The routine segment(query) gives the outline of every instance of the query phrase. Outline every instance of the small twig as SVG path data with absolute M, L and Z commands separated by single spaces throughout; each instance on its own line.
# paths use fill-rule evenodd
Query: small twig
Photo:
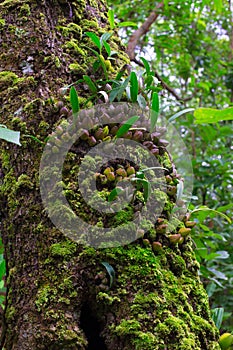
M 135 58 L 135 49 L 141 37 L 146 34 L 149 30 L 151 26 L 156 20 L 158 18 L 159 14 L 158 10 L 164 6 L 164 2 L 163 1 L 157 5 L 155 10 L 151 12 L 151 13 L 144 23 L 141 26 L 141 27 L 136 30 L 131 36 L 128 43 L 127 49 L 127 53 L 131 61 L 132 59 L 132 62 Z

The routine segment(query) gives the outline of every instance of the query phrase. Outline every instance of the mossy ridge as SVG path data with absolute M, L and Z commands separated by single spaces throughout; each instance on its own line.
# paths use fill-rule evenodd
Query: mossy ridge
M 161 259 L 155 257 L 151 249 L 142 248 L 133 244 L 133 246 L 115 248 L 105 251 L 103 259 L 110 262 L 117 272 L 117 278 L 115 290 L 110 290 L 106 293 L 110 296 L 106 300 L 107 305 L 109 298 L 112 300 L 111 309 L 117 308 L 119 321 L 114 325 L 109 325 L 110 332 L 116 335 L 124 338 L 128 348 L 136 348 L 142 350 L 147 349 L 155 349 L 162 350 L 165 346 L 174 349 L 194 349 L 198 350 L 209 349 L 207 350 L 219 349 L 218 344 L 214 342 L 217 335 L 217 331 L 213 326 L 210 315 L 207 295 L 202 285 L 195 274 L 191 274 L 182 261 L 180 266 L 181 258 L 178 254 L 175 258 L 183 273 L 177 276 L 165 265 L 161 265 Z M 132 295 L 132 287 L 137 285 L 137 280 L 140 280 L 140 285 L 144 286 L 143 290 L 135 288 L 135 292 Z M 118 302 L 113 299 L 117 296 L 121 296 L 121 308 Z M 171 250 L 169 249 L 164 252 L 168 261 Z M 198 311 L 191 305 L 202 305 Z M 204 342 L 206 338 L 211 339 L 208 344 Z M 193 301 L 190 305 L 190 297 Z

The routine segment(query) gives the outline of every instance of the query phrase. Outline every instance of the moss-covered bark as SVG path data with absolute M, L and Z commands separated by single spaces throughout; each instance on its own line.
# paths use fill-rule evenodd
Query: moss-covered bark
M 51 132 L 53 127 L 64 115 L 64 108 L 67 104 L 66 96 L 61 94 L 62 88 L 86 74 L 93 75 L 92 66 L 93 58 L 87 48 L 90 42 L 82 33 L 93 30 L 100 35 L 108 29 L 105 1 L 84 0 L 68 1 L 5 0 L 0 2 L 0 123 L 22 132 L 21 147 L 1 141 L 0 162 L 1 186 L 0 190 L 1 206 L 1 231 L 6 251 L 8 292 L 1 346 L 6 350 L 73 349 L 143 350 L 182 349 L 210 350 L 219 349 L 217 341 L 218 334 L 211 320 L 207 297 L 197 273 L 198 265 L 194 257 L 189 236 L 180 244 L 174 244 L 164 232 L 169 214 L 169 207 L 163 213 L 163 217 L 144 237 L 127 246 L 97 250 L 79 245 L 66 238 L 55 228 L 47 217 L 41 202 L 38 177 L 40 159 L 44 148 L 26 135 L 32 135 L 43 141 Z M 109 289 L 108 275 L 101 261 L 106 261 L 114 267 L 116 274 L 114 285 Z M 128 61 L 123 52 L 109 69 L 112 75 Z M 81 103 L 85 103 L 89 93 L 83 86 L 79 86 Z M 166 152 L 160 152 L 160 161 L 167 163 Z M 112 45 L 121 50 L 119 40 L 114 37 Z M 75 195 L 71 196 L 71 202 L 79 199 Z M 171 193 L 167 203 L 173 202 Z M 71 194 L 72 186 L 67 193 Z M 180 223 L 179 229 L 185 225 Z

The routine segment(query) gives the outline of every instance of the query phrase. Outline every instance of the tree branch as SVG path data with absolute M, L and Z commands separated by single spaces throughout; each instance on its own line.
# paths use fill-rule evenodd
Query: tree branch
M 164 2 L 163 1 L 157 5 L 155 10 L 151 12 L 151 13 L 144 23 L 142 24 L 140 28 L 135 31 L 131 36 L 128 43 L 127 49 L 127 53 L 131 61 L 132 59 L 132 62 L 135 58 L 135 49 L 138 43 L 140 38 L 148 32 L 152 24 L 155 22 L 159 15 L 158 10 L 164 6 Z

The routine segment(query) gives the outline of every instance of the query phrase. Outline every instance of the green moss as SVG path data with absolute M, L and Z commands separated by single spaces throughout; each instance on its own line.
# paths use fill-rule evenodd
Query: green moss
M 121 301 L 121 299 L 120 298 L 116 296 L 112 296 L 108 294 L 103 292 L 99 292 L 97 296 L 97 301 L 99 302 L 103 302 L 107 305 L 112 305 L 114 303 L 120 303 Z
M 76 39 L 80 39 L 82 36 L 82 28 L 78 25 L 77 24 L 72 22 L 73 23 L 70 23 L 66 26 L 58 26 L 57 28 L 60 32 L 61 30 L 62 35 L 65 37 L 73 36 Z
M 110 60 L 106 60 L 104 61 L 105 63 L 106 69 L 110 72 L 115 72 L 115 71 L 111 64 Z
M 43 134 L 48 132 L 48 131 L 50 127 L 50 126 L 47 122 L 43 121 L 41 121 L 39 125 L 39 129 Z
M 6 23 L 5 24 L 5 19 L 0 19 L 0 30 L 3 30 Z
M 17 81 L 18 77 L 16 74 L 10 71 L 3 71 L 1 72 L 0 73 L 0 88 L 2 89 L 6 89 L 10 86 L 11 86 Z
M 125 64 L 130 64 L 130 60 L 129 60 L 128 56 L 125 55 L 125 52 L 124 54 L 122 50 L 122 54 L 118 49 L 117 59 L 121 61 Z
M 57 57 L 53 54 L 50 56 L 46 56 L 44 59 L 44 63 L 54 63 L 54 64 L 56 68 L 60 68 L 61 67 L 61 63 L 59 57 Z
M 28 1 L 26 0 L 7 0 L 3 1 L 1 4 L 0 2 L 0 7 L 5 7 L 9 8 L 14 6 L 18 4 L 21 4 Z
M 71 323 L 67 321 L 66 312 L 74 303 L 79 310 L 79 303 L 84 294 L 81 287 L 74 287 L 73 271 L 74 261 L 89 269 L 85 276 L 90 277 L 90 290 L 85 289 L 85 293 L 94 292 L 89 298 L 95 298 L 102 311 L 109 310 L 115 315 L 118 323 L 103 330 L 108 335 L 109 328 L 116 335 L 121 336 L 123 344 L 122 348 L 140 350 L 159 350 L 166 349 L 181 350 L 192 349 L 199 350 L 203 348 L 204 338 L 208 340 L 208 350 L 217 349 L 216 343 L 208 339 L 216 339 L 215 329 L 210 320 L 208 300 L 202 285 L 198 283 L 198 278 L 195 271 L 194 252 L 179 250 L 178 246 L 170 249 L 165 246 L 160 256 L 155 256 L 151 248 L 141 248 L 141 240 L 123 247 L 104 249 L 98 251 L 91 247 L 85 247 L 78 253 L 76 244 L 67 240 L 56 244 L 60 232 L 50 229 L 37 221 L 33 226 L 29 225 L 28 230 L 33 229 L 33 233 L 47 237 L 54 243 L 43 251 L 40 246 L 43 241 L 39 240 L 36 244 L 40 252 L 40 261 L 42 274 L 34 284 L 39 287 L 35 302 L 38 311 L 43 310 L 43 317 L 47 317 L 49 321 L 56 320 L 56 339 L 59 339 L 59 345 L 53 344 L 54 348 L 65 348 L 73 342 L 78 347 L 87 348 L 87 343 L 79 330 L 73 330 Z M 11 221 L 18 212 L 17 202 L 15 192 L 18 188 L 22 189 L 33 188 L 31 175 L 22 174 L 16 181 L 11 156 L 5 151 L 1 152 L 1 161 L 4 171 L 3 185 L 0 190 L 7 198 L 9 217 Z M 79 40 L 82 34 L 81 27 L 73 23 L 66 24 L 67 19 L 64 18 L 60 31 L 69 38 L 66 49 L 80 57 L 69 66 L 71 73 L 82 75 L 89 69 L 87 56 L 91 56 L 80 44 Z M 40 136 L 46 134 L 51 126 L 37 116 L 42 112 L 44 120 L 49 120 L 47 111 L 49 107 L 47 101 L 36 99 L 34 94 L 23 110 L 22 116 L 27 112 L 25 119 L 28 126 L 32 122 Z M 112 264 L 116 272 L 115 286 L 106 292 L 100 292 L 92 278 L 100 261 L 107 261 Z M 78 23 L 86 25 L 84 31 L 96 31 L 98 36 L 105 28 L 98 28 L 98 23 L 94 21 L 82 20 L 81 13 L 86 4 L 85 0 L 72 3 Z M 27 79 L 15 76 L 5 78 L 8 85 L 8 92 L 16 92 L 9 89 L 16 89 L 27 88 L 26 92 L 30 91 L 27 85 L 36 83 Z M 132 208 L 128 207 L 125 211 L 119 212 L 115 215 L 115 224 L 131 221 L 133 213 Z M 130 63 L 123 51 L 112 64 L 105 60 L 109 70 L 124 63 Z M 157 201 L 164 200 L 166 210 L 170 211 L 172 206 L 167 195 L 159 191 L 151 195 Z M 145 220 L 142 224 L 142 229 L 148 231 L 156 237 L 156 233 L 153 227 L 153 221 Z M 27 126 L 20 118 L 19 114 L 9 122 L 21 130 Z M 54 62 L 56 68 L 60 66 L 59 57 L 50 55 L 47 62 Z M 161 159 L 162 164 L 167 168 L 171 165 L 169 157 L 165 154 Z M 2 2 L 0 6 L 16 3 L 21 5 L 23 1 L 9 0 Z M 20 98 L 19 105 L 23 107 L 28 99 L 27 93 Z M 16 228 L 9 226 L 7 233 L 10 237 L 14 237 Z M 22 278 L 17 285 L 22 288 L 19 292 L 27 293 Z M 8 317 L 14 319 L 15 311 L 9 304 Z M 13 34 L 25 35 L 25 32 L 21 32 L 16 27 L 12 26 Z M 120 42 L 112 36 L 111 47 Z M 169 224 L 169 231 L 172 231 L 177 223 Z M 87 99 L 80 96 L 80 104 L 86 103 Z M 9 284 L 15 277 L 12 268 Z M 33 204 L 28 216 L 35 212 Z M 91 0 L 91 5 L 96 6 L 96 0 Z M 64 309 L 59 310 L 59 303 L 64 305 Z M 107 192 L 102 192 L 100 196 L 106 197 Z M 165 234 L 162 238 L 166 244 L 167 238 Z M 139 201 L 144 202 L 142 193 Z M 26 7 L 21 14 L 26 15 Z M 100 218 L 99 226 L 104 225 Z M 65 84 L 61 79 L 61 87 Z M 32 174 L 35 167 L 33 163 L 32 168 Z M 114 50 L 119 51 L 118 45 Z M 32 93 L 38 89 L 31 89 Z M 45 18 L 43 13 L 40 18 Z M 51 79 L 56 87 L 56 82 Z M 56 210 L 56 202 L 53 209 Z M 83 207 L 79 206 L 80 212 Z
M 27 131 L 27 127 L 26 122 L 24 122 L 18 117 L 14 117 L 12 120 L 12 128 L 15 130 L 25 133 Z
M 77 35 L 81 38 L 82 36 L 82 27 L 78 25 L 75 23 L 69 23 L 67 26 L 68 30 L 73 33 Z
M 9 309 L 9 306 L 6 311 L 6 316 L 5 314 L 6 319 L 8 322 L 12 320 L 14 320 L 16 312 L 16 310 L 12 305 Z
M 113 220 L 114 226 L 118 226 L 122 224 L 131 222 L 133 218 L 134 214 L 134 211 L 132 207 L 131 206 L 127 206 L 124 210 L 120 210 L 120 211 L 116 213 Z
M 22 188 L 29 189 L 33 189 L 34 187 L 34 185 L 31 178 L 27 175 L 25 174 L 23 174 L 19 176 L 16 183 L 15 189 L 17 192 L 17 190 Z
M 150 350 L 154 350 L 157 348 L 155 347 L 157 342 L 156 338 L 158 338 L 153 333 L 149 332 L 145 332 L 139 331 L 136 336 L 132 341 L 135 347 L 135 350 L 145 350 L 143 349 Z
M 99 5 L 96 0 L 90 0 L 90 5 L 95 8 L 98 8 Z
M 53 257 L 54 256 L 59 256 L 64 258 L 73 255 L 77 248 L 75 243 L 74 243 L 69 240 L 67 240 L 60 243 L 56 243 L 52 245 L 51 244 L 50 251 Z
M 67 50 L 78 55 L 80 55 L 84 57 L 85 57 L 86 53 L 83 49 L 80 48 L 80 43 L 77 39 L 73 39 L 69 41 L 63 46 L 67 49 Z
M 140 323 L 134 319 L 126 320 L 128 319 L 123 319 L 120 324 L 116 326 L 111 326 L 114 327 L 115 327 L 114 332 L 116 335 L 120 336 L 125 335 L 123 336 L 133 335 L 137 334 L 138 331 L 140 331 L 141 327 Z
M 87 67 L 85 65 L 81 65 L 77 63 L 71 63 L 69 66 L 70 71 L 75 74 L 79 74 L 81 75 L 86 73 Z M 85 100 L 86 102 L 86 99 Z
M 158 159 L 161 165 L 162 166 L 169 170 L 172 170 L 172 163 L 167 152 L 165 152 L 163 156 L 157 156 Z
M 83 32 L 88 31 L 95 31 L 99 29 L 99 25 L 97 21 L 95 20 L 91 20 L 83 19 L 80 24 L 82 28 Z M 98 36 L 98 33 L 97 34 Z
M 40 99 L 41 98 L 37 98 L 33 100 L 32 100 L 26 104 L 25 105 L 23 109 L 23 111 L 29 113 L 31 115 L 32 115 L 38 111 L 36 110 L 39 110 L 41 105 L 45 105 L 45 104 L 44 100 Z
M 44 285 L 38 290 L 37 294 L 37 298 L 35 302 L 36 305 L 38 310 L 39 311 L 51 302 L 57 298 L 57 291 L 49 285 Z
M 25 16 L 30 16 L 31 12 L 30 10 L 30 6 L 26 3 L 24 4 L 20 7 L 20 11 L 19 12 L 20 17 Z

